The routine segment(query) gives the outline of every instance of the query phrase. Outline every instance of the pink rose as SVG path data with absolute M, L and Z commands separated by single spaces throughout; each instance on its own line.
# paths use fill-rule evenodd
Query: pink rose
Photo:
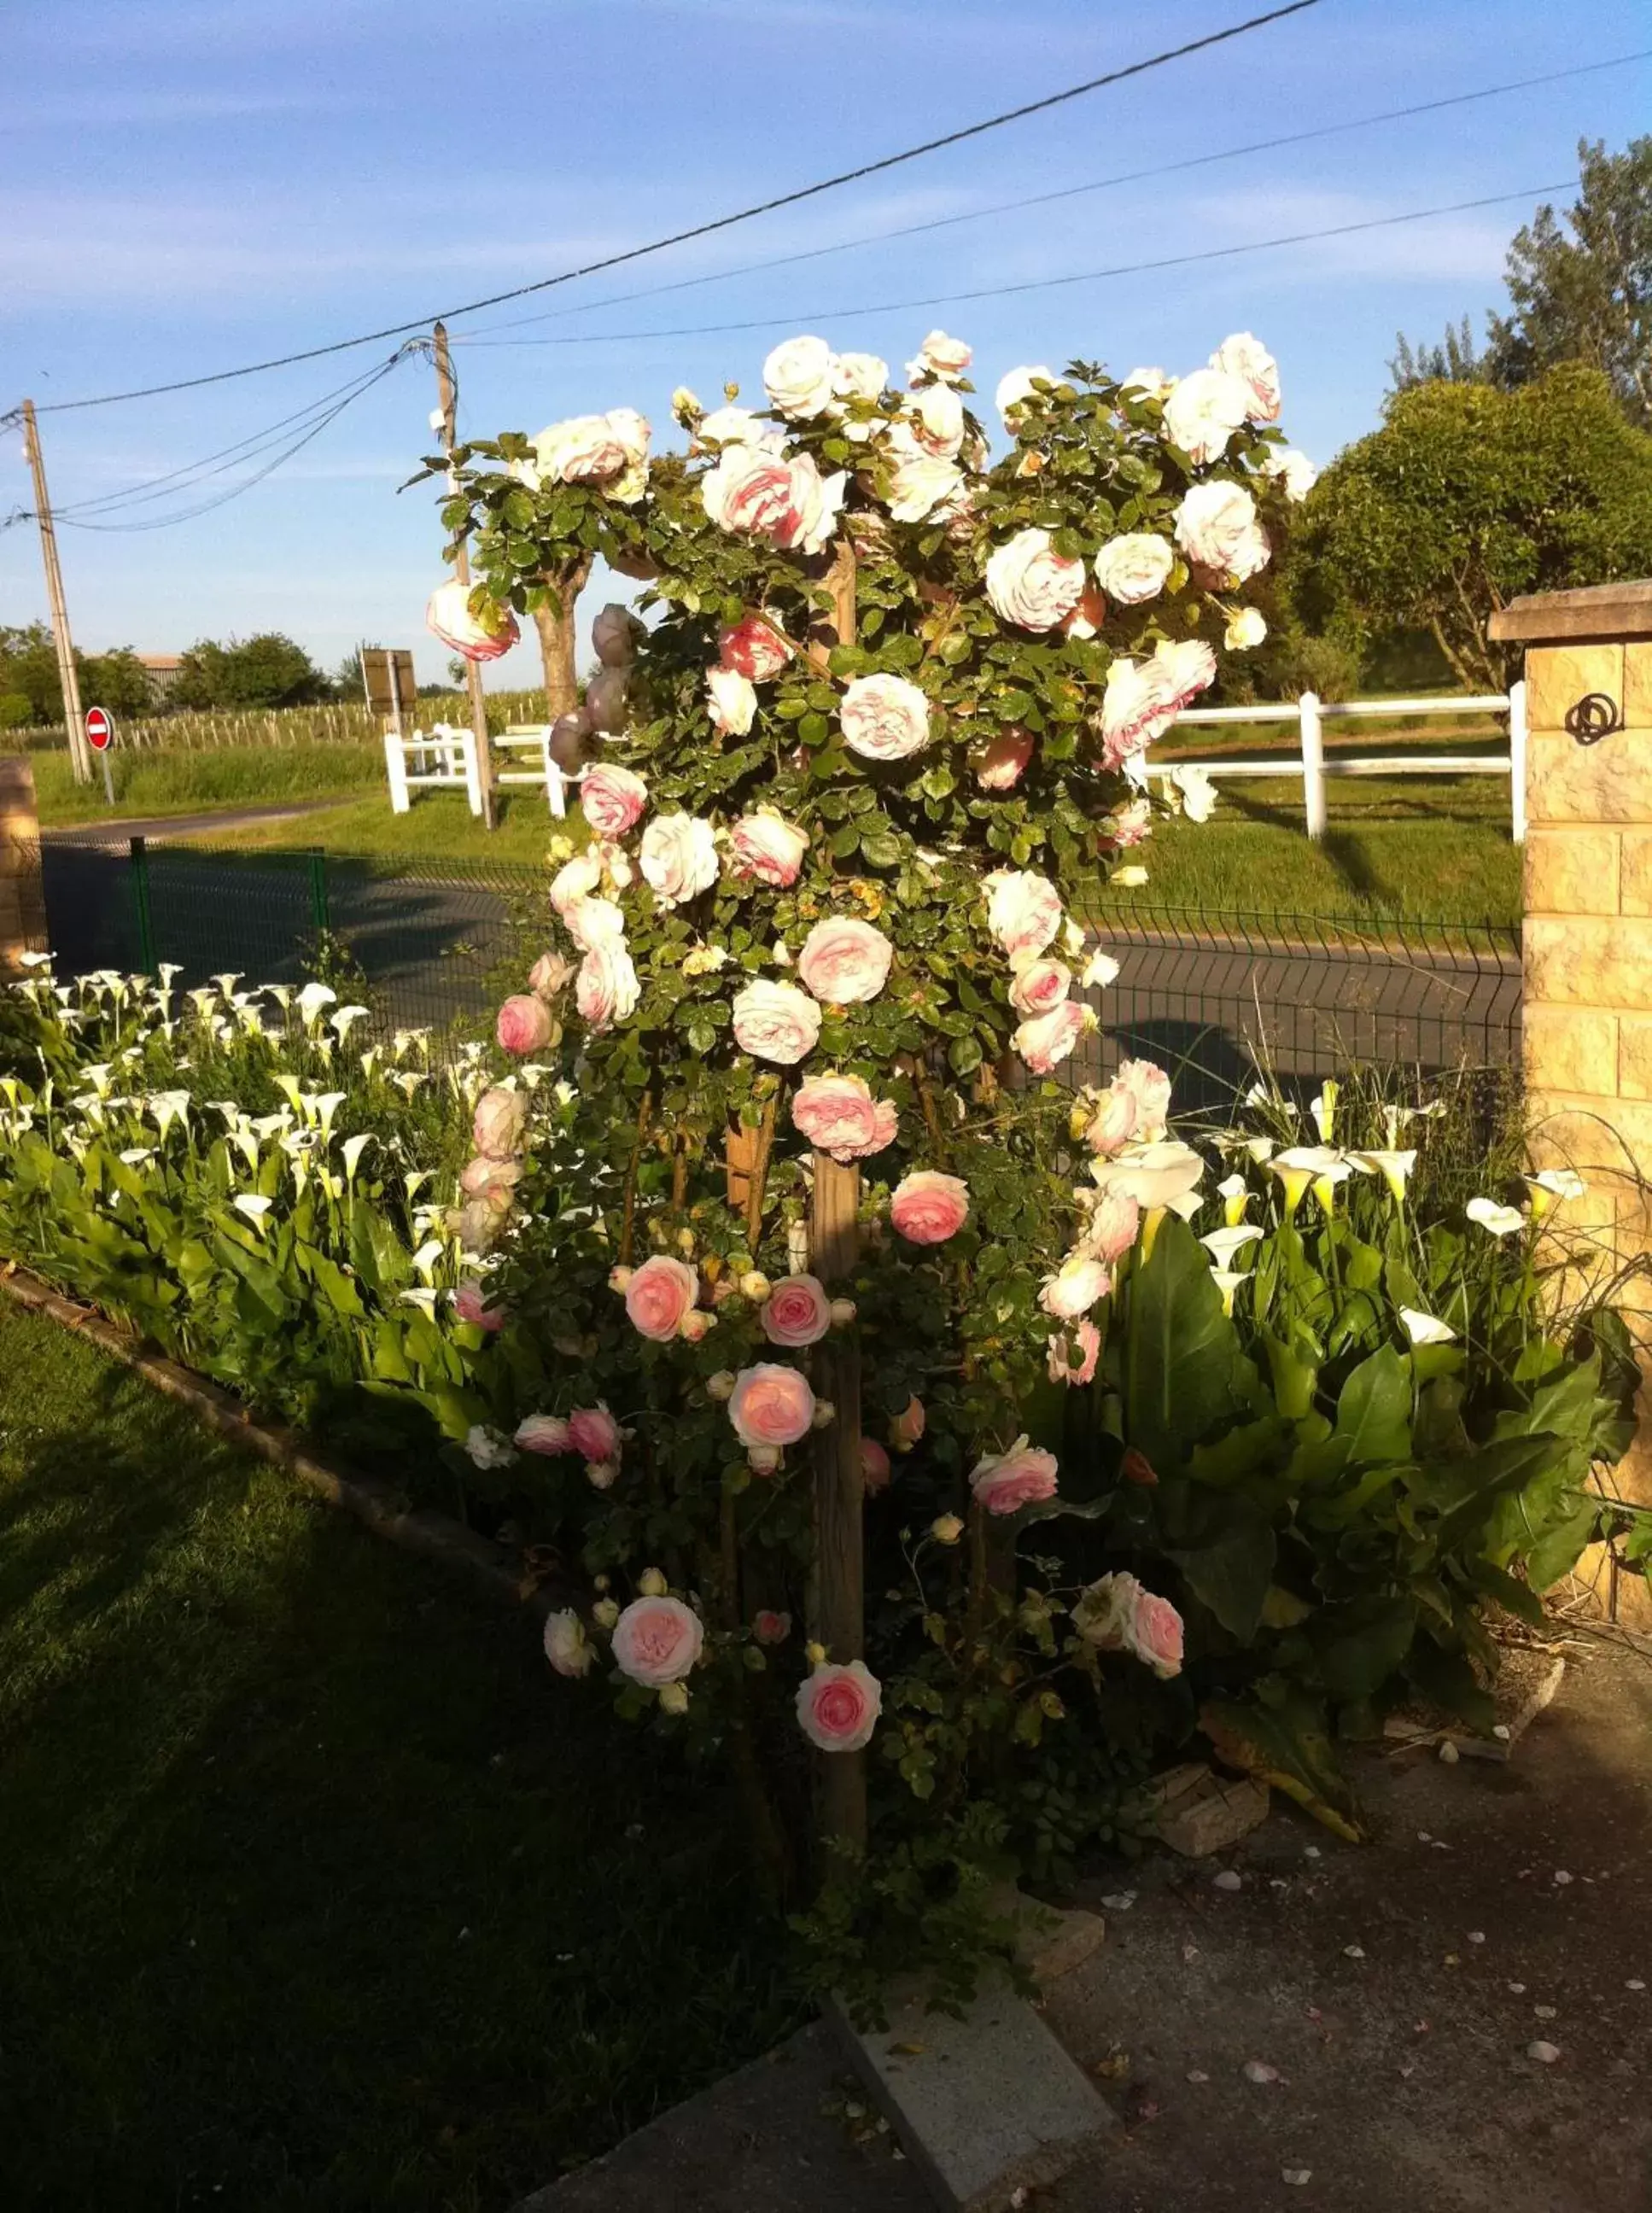
M 972 1495 L 987 1513 L 996 1515 L 1011 1515 L 1027 1505 L 1048 1500 L 1056 1495 L 1058 1464 L 1052 1453 L 1032 1447 L 1027 1436 L 1019 1436 L 1004 1454 L 984 1455 L 970 1476 Z
M 594 944 L 582 960 L 576 987 L 576 1003 L 581 1016 L 594 1032 L 603 1033 L 634 1012 L 641 991 L 631 957 L 623 942 L 606 941 Z
M 760 1609 L 753 1616 L 753 1634 L 759 1643 L 771 1646 L 783 1643 L 789 1635 L 791 1629 L 791 1618 L 789 1613 L 770 1609 Z
M 1064 912 L 1059 895 L 1050 881 L 1033 871 L 1001 871 L 988 879 L 988 924 L 990 931 L 1012 964 L 1041 954 L 1054 937 L 1062 923 Z
M 752 729 L 758 706 L 757 692 L 750 680 L 735 668 L 719 665 L 707 672 L 708 710 L 714 729 L 728 735 L 745 735 Z
M 1073 1320 L 1087 1314 L 1112 1290 L 1112 1277 L 1100 1260 L 1080 1250 L 1066 1257 L 1057 1272 L 1045 1279 L 1039 1295 L 1039 1307 L 1054 1320 Z
M 840 1005 L 869 1002 L 879 996 L 888 977 L 893 949 L 890 941 L 869 923 L 852 918 L 827 918 L 813 927 L 798 956 L 797 972 L 802 983 L 821 1003 Z
M 988 600 L 1003 621 L 1032 631 L 1043 632 L 1055 628 L 1078 605 L 1086 585 L 1083 561 L 1055 552 L 1048 530 L 1027 527 L 993 552 L 985 564 L 984 580 Z
M 1232 582 L 1245 582 L 1266 564 L 1270 552 L 1269 540 L 1258 521 L 1253 496 L 1241 485 L 1221 480 L 1212 480 L 1192 485 L 1180 503 L 1174 521 L 1175 540 L 1191 563 Z
M 946 1242 L 963 1228 L 969 1213 L 967 1186 L 961 1179 L 938 1172 L 920 1170 L 906 1176 L 891 1194 L 891 1218 L 898 1232 L 914 1244 L 930 1245 Z
M 492 1191 L 469 1200 L 453 1218 L 452 1226 L 456 1229 L 462 1250 L 467 1253 L 484 1253 L 497 1241 L 509 1212 L 509 1195 L 506 1192 Z M 495 1326 L 483 1321 L 482 1326 Z
M 628 1317 L 640 1334 L 655 1342 L 668 1342 L 679 1335 L 688 1315 L 695 1310 L 699 1293 L 698 1271 L 677 1259 L 656 1253 L 631 1273 L 623 1295 Z
M 1116 1080 L 1100 1097 L 1096 1111 L 1085 1132 L 1085 1139 L 1094 1152 L 1108 1158 L 1115 1155 L 1135 1137 L 1140 1109 L 1134 1092 Z
M 620 1455 L 622 1440 L 619 1424 L 603 1404 L 593 1408 L 575 1410 L 568 1418 L 567 1428 L 571 1448 L 585 1460 L 593 1462 L 617 1461 Z
M 937 384 L 919 388 L 909 404 L 906 418 L 915 443 L 931 458 L 951 461 L 956 459 L 963 445 L 966 426 L 963 400 L 948 385 Z
M 1159 595 L 1174 565 L 1174 550 L 1168 540 L 1155 532 L 1125 533 L 1106 541 L 1094 558 L 1093 571 L 1100 588 L 1121 606 L 1140 605 Z
M 1047 956 L 1030 961 L 1015 972 L 1009 991 L 1010 1003 L 1016 1011 L 1027 1017 L 1047 1014 L 1067 999 L 1071 986 L 1071 973 L 1064 963 Z
M 1120 850 L 1129 850 L 1145 841 L 1152 833 L 1152 810 L 1150 800 L 1144 796 L 1139 796 L 1127 802 L 1113 814 L 1106 826 L 1110 843 Z
M 1278 368 L 1275 358 L 1253 333 L 1247 332 L 1229 335 L 1210 357 L 1210 367 L 1235 378 L 1249 394 L 1248 419 L 1261 425 L 1277 422 L 1282 402 Z
M 778 626 L 760 614 L 747 614 L 738 623 L 726 626 L 719 632 L 718 643 L 722 663 L 753 682 L 771 679 L 785 668 L 793 653 L 789 643 L 778 632 Z
M 1169 1679 L 1180 1672 L 1184 1654 L 1184 1624 L 1175 1606 L 1162 1598 L 1143 1589 L 1132 1610 L 1125 1632 L 1126 1649 L 1161 1678 Z
M 793 1096 L 790 1111 L 794 1125 L 812 1145 L 843 1163 L 867 1157 L 885 1149 L 897 1134 L 897 1110 L 892 1100 L 874 1101 L 869 1084 L 860 1077 L 832 1075 L 805 1081 Z
M 1100 1335 L 1094 1323 L 1086 1317 L 1077 1320 L 1070 1332 L 1051 1338 L 1047 1356 L 1047 1369 L 1051 1381 L 1059 1381 L 1076 1387 L 1088 1384 L 1094 1376 L 1101 1347 Z
M 459 1285 L 454 1295 L 454 1313 L 460 1321 L 492 1333 L 502 1328 L 507 1317 L 507 1310 L 502 1306 L 489 1306 L 480 1283 L 472 1279 L 468 1279 Z
M 1165 402 L 1163 419 L 1166 437 L 1197 466 L 1207 465 L 1224 452 L 1234 431 L 1246 421 L 1251 397 L 1248 387 L 1221 369 L 1209 368 L 1194 371 L 1177 383 Z
M 984 789 L 997 792 L 1015 789 L 1033 757 L 1037 743 L 1032 733 L 1015 725 L 999 730 L 992 738 L 972 748 L 969 757 L 970 765 L 978 783 Z
M 1070 1055 L 1081 1037 L 1094 1024 L 1094 1012 L 1082 1003 L 1065 1000 L 1048 1012 L 1025 1020 L 1012 1034 L 1011 1046 L 1030 1071 L 1039 1076 L 1050 1075 L 1055 1067 Z
M 1116 660 L 1109 670 L 1103 697 L 1101 716 L 1104 766 L 1117 767 L 1164 734 L 1181 710 L 1215 679 L 1215 654 L 1202 640 L 1161 642 L 1146 661 Z
M 765 394 L 777 412 L 791 419 L 809 419 L 826 412 L 832 398 L 834 359 L 827 342 L 816 336 L 802 335 L 782 342 L 768 354 L 763 369 Z
M 1183 1623 L 1171 1603 L 1147 1591 L 1134 1576 L 1120 1570 L 1101 1577 L 1087 1588 L 1072 1613 L 1075 1625 L 1087 1641 L 1104 1649 L 1126 1649 L 1166 1679 L 1180 1673 L 1184 1648 Z
M 886 1489 L 891 1478 L 892 1466 L 889 1454 L 881 1443 L 863 1435 L 861 1439 L 861 1454 L 863 1484 L 866 1490 L 875 1491 Z
M 600 855 L 588 850 L 568 859 L 552 881 L 549 891 L 550 902 L 555 912 L 564 918 L 574 905 L 597 892 L 603 880 Z
M 466 1164 L 460 1177 L 460 1188 L 466 1198 L 472 1198 L 509 1193 L 520 1180 L 523 1172 L 522 1163 L 516 1159 L 499 1160 L 479 1154 Z
M 856 1661 L 845 1666 L 820 1665 L 799 1687 L 796 1702 L 800 1726 L 810 1742 L 824 1753 L 844 1753 L 862 1750 L 871 1739 L 881 1710 L 881 1686 L 862 1661 Z
M 534 468 L 540 481 L 600 485 L 623 503 L 632 504 L 642 497 L 646 485 L 649 424 L 634 410 L 619 407 L 607 412 L 568 418 L 547 427 L 534 437 Z
M 704 1633 L 698 1616 L 682 1601 L 668 1596 L 641 1597 L 625 1607 L 613 1631 L 613 1655 L 617 1667 L 631 1680 L 654 1689 L 680 1680 L 689 1673 L 701 1656 Z
M 1088 1249 L 1106 1263 L 1114 1263 L 1133 1247 L 1138 1233 L 1140 1210 L 1137 1202 L 1131 1197 L 1108 1191 L 1101 1192 L 1091 1213 L 1084 1241 Z
M 710 521 L 732 533 L 760 538 L 782 550 L 818 552 L 831 537 L 849 480 L 844 472 L 822 480 L 812 455 L 804 452 L 788 460 L 771 449 L 737 442 L 722 448 L 716 465 L 701 479 L 701 497 Z
M 564 910 L 563 920 L 578 949 L 584 954 L 594 951 L 600 944 L 623 946 L 625 918 L 621 907 L 609 899 L 592 897 L 576 899 Z
M 820 1341 L 832 1326 L 831 1300 L 819 1280 L 811 1274 L 802 1273 L 786 1277 L 776 1283 L 762 1308 L 760 1318 L 765 1335 L 773 1344 L 791 1348 L 806 1346 Z
M 482 663 L 501 656 L 517 643 L 521 632 L 515 618 L 508 608 L 495 607 L 487 624 L 471 611 L 470 600 L 475 587 L 452 579 L 436 588 L 427 603 L 426 626 L 447 646 L 468 661 Z
M 496 1085 L 481 1094 L 473 1114 L 472 1136 L 478 1154 L 496 1160 L 508 1159 L 519 1149 L 527 1113 L 527 1094 Z
M 684 904 L 709 888 L 717 880 L 718 864 L 713 827 L 710 821 L 680 812 L 655 817 L 643 834 L 638 855 L 642 873 L 662 904 L 672 905 Z
M 730 832 L 731 873 L 737 877 L 749 877 L 776 888 L 788 888 L 796 881 L 809 844 L 808 833 L 771 813 L 761 811 L 738 820 Z
M 924 1405 L 915 1397 L 910 1397 L 906 1407 L 891 1420 L 888 1434 L 892 1448 L 904 1453 L 911 1450 L 925 1434 L 927 1419 Z
M 915 379 L 926 378 L 951 381 L 966 374 L 972 359 L 972 348 L 937 328 L 926 335 L 916 357 L 906 364 L 909 375 Z
M 519 1449 L 546 1456 L 559 1455 L 573 1449 L 568 1422 L 559 1417 L 547 1415 L 535 1415 L 526 1417 L 515 1430 L 514 1441 Z
M 499 1010 L 496 1027 L 497 1040 L 503 1050 L 519 1057 L 545 1048 L 552 1035 L 552 1016 L 543 1001 L 533 994 L 517 994 L 506 999 Z
M 728 1405 L 731 1422 L 742 1444 L 777 1449 L 796 1442 L 810 1431 L 815 1410 L 815 1398 L 809 1383 L 798 1369 L 777 1363 L 759 1363 L 739 1372 Z
M 740 1049 L 757 1058 L 781 1065 L 791 1066 L 806 1056 L 818 1042 L 821 1021 L 820 1009 L 814 1000 L 795 985 L 758 978 L 745 987 L 733 1002 L 733 1031 Z
M 625 837 L 640 819 L 648 802 L 648 788 L 643 777 L 616 765 L 597 763 L 586 770 L 582 779 L 580 805 L 592 832 L 600 839 L 616 839 Z
M 1134 1135 L 1138 1142 L 1156 1142 L 1164 1137 L 1173 1085 L 1167 1073 L 1155 1064 L 1140 1060 L 1121 1062 L 1114 1084 L 1130 1092 L 1137 1101 L 1137 1115 Z
M 574 973 L 572 966 L 561 954 L 555 952 L 546 952 L 535 961 L 528 977 L 529 988 L 533 994 L 548 1003 L 558 996 L 566 986 Z
M 924 748 L 930 740 L 930 710 L 928 698 L 918 686 L 899 675 L 881 672 L 852 680 L 847 686 L 839 708 L 839 721 L 845 747 L 863 758 L 883 761 L 903 759 Z

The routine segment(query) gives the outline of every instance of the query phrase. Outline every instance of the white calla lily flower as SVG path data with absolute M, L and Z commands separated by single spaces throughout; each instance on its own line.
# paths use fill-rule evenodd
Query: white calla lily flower
M 123 1150 L 118 1156 L 122 1164 L 131 1167 L 137 1166 L 152 1160 L 155 1157 L 153 1149 L 139 1146 L 135 1146 Z
M 255 1193 L 237 1193 L 231 1201 L 234 1207 L 260 1227 L 273 1204 L 271 1198 Z
M 1209 1233 L 1198 1241 L 1210 1255 L 1217 1269 L 1224 1270 L 1229 1267 L 1236 1254 L 1247 1245 L 1262 1238 L 1264 1232 L 1254 1225 L 1241 1223 Z
M 399 1302 L 411 1304 L 417 1308 L 430 1320 L 434 1321 L 436 1318 L 437 1294 L 433 1289 L 423 1288 L 404 1290 L 399 1295 Z
M 1418 1156 L 1415 1148 L 1401 1149 L 1369 1149 L 1349 1153 L 1347 1157 L 1353 1166 L 1365 1173 L 1381 1174 L 1396 1202 L 1403 1203 L 1408 1181 Z
M 1217 1195 L 1222 1198 L 1224 1204 L 1224 1225 L 1231 1230 L 1241 1223 L 1253 1195 L 1245 1179 L 1235 1172 L 1222 1180 L 1216 1186 Z
M 241 972 L 221 972 L 212 976 L 210 979 L 217 987 L 225 1001 L 233 1000 L 235 986 L 241 979 Z
M 1309 1187 L 1323 1178 L 1330 1178 L 1339 1167 L 1344 1176 L 1349 1172 L 1340 1153 L 1332 1147 L 1298 1146 L 1275 1154 L 1268 1164 L 1284 1186 L 1286 1217 L 1293 1216 Z
M 297 1002 L 301 1015 L 308 1029 L 314 1029 L 325 1008 L 337 1003 L 337 993 L 325 984 L 314 981 L 305 985 L 298 994 Z
M 1319 1094 L 1311 1103 L 1310 1111 L 1322 1143 L 1329 1145 L 1333 1134 L 1335 1113 L 1340 1087 L 1334 1079 L 1326 1079 Z
M 1212 1270 L 1212 1279 L 1222 1295 L 1224 1315 L 1229 1318 L 1233 1315 L 1235 1294 L 1240 1288 L 1249 1280 L 1248 1275 L 1216 1268 Z
M 1564 1201 L 1581 1199 L 1587 1192 L 1588 1186 L 1582 1176 L 1571 1167 L 1539 1172 L 1524 1179 L 1532 1195 L 1531 1213 L 1533 1222 L 1541 1222 L 1556 1204 Z
M 1526 1218 L 1518 1209 L 1501 1204 L 1485 1196 L 1476 1196 L 1467 1202 L 1465 1211 L 1468 1220 L 1499 1238 L 1518 1234 L 1526 1228 Z
M 370 1010 L 363 1006 L 351 1004 L 338 1008 L 328 1019 L 329 1026 L 333 1028 L 341 1040 L 346 1039 L 351 1027 L 358 1021 L 369 1018 Z
M 1452 1327 L 1439 1319 L 1416 1309 L 1400 1308 L 1399 1317 L 1413 1345 L 1439 1344 L 1454 1341 L 1457 1333 Z
M 344 1141 L 341 1149 L 346 1180 L 353 1182 L 363 1154 L 367 1147 L 375 1143 L 376 1139 L 372 1132 L 359 1132 Z

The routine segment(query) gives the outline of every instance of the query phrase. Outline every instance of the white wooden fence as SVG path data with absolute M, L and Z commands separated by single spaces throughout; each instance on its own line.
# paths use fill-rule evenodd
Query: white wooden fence
M 1244 758 L 1222 755 L 1197 760 L 1146 757 L 1149 774 L 1164 774 L 1175 768 L 1198 768 L 1212 779 L 1238 781 L 1270 777 L 1301 778 L 1303 783 L 1305 826 L 1309 838 L 1321 838 L 1326 827 L 1326 783 L 1328 777 L 1494 776 L 1509 778 L 1511 832 L 1515 844 L 1526 839 L 1526 685 L 1518 681 L 1507 695 L 1475 695 L 1405 700 L 1385 699 L 1326 703 L 1307 692 L 1295 702 L 1188 710 L 1179 716 L 1173 728 L 1296 723 L 1301 736 L 1296 757 Z M 1509 750 L 1499 754 L 1449 754 L 1326 755 L 1322 731 L 1326 722 L 1358 718 L 1459 718 L 1490 714 L 1507 716 Z
M 392 812 L 408 813 L 415 789 L 465 789 L 473 817 L 482 814 L 482 797 L 474 734 L 469 727 L 437 722 L 427 732 L 400 735 L 387 728 L 382 736 Z M 514 726 L 491 740 L 497 759 L 525 758 L 530 765 L 521 768 L 494 767 L 496 784 L 538 786 L 545 790 L 552 815 L 565 817 L 570 780 L 551 754 L 551 724 Z

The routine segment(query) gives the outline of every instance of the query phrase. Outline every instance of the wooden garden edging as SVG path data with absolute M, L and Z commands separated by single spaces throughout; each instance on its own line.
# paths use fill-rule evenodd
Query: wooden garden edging
M 10 1263 L 0 1263 L 0 1291 L 22 1308 L 45 1315 L 132 1369 L 162 1393 L 187 1405 L 213 1430 L 283 1470 L 302 1488 L 351 1514 L 375 1533 L 462 1576 L 491 1596 L 542 1617 L 561 1600 L 562 1594 L 515 1564 L 509 1549 L 480 1536 L 454 1518 L 430 1509 L 409 1508 L 396 1486 L 381 1478 L 340 1468 L 318 1456 L 297 1433 L 254 1423 L 240 1400 L 211 1381 L 144 1347 L 143 1341 L 88 1306 L 61 1295 L 31 1271 Z

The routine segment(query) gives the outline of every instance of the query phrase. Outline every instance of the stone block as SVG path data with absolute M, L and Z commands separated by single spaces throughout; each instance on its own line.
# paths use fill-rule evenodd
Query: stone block
M 1549 1004 L 1528 997 L 1522 1011 L 1522 1037 L 1525 1074 L 1527 1085 L 1614 1097 L 1618 1090 L 1618 1016 L 1602 1010 Z
M 1588 1179 L 1608 1186 L 1614 1180 L 1632 1180 L 1636 1174 L 1652 1175 L 1652 1101 L 1619 1099 L 1609 1101 L 1543 1088 L 1528 1094 L 1528 1114 L 1544 1126 L 1535 1136 L 1544 1149 L 1544 1164 L 1574 1166 Z
M 1637 1100 L 1652 1099 L 1652 1015 L 1622 1016 L 1618 1025 L 1618 1090 L 1623 1097 Z
M 926 2011 L 917 1996 L 890 2003 L 887 2031 L 858 2032 L 840 2011 L 834 2015 L 850 2057 L 940 2206 L 957 2213 L 998 2213 L 1017 2189 L 1033 2190 L 1052 2184 L 1115 2126 L 1113 2116 L 1094 2087 L 1028 2003 L 1000 1988 L 983 1990 L 960 2021 Z
M 1567 732 L 1533 731 L 1529 741 L 1527 791 L 1529 820 L 1534 825 L 1558 822 L 1647 824 L 1652 818 L 1652 733 L 1620 730 L 1591 746 L 1580 746 Z
M 1614 916 L 1618 911 L 1618 836 L 1613 831 L 1552 827 L 1530 832 L 1524 853 L 1525 908 L 1527 914 Z
M 1625 832 L 1620 839 L 1618 886 L 1620 910 L 1627 915 L 1652 915 L 1652 830 Z
M 1545 645 L 1528 648 L 1526 661 L 1528 722 L 1533 731 L 1565 731 L 1565 716 L 1577 699 L 1589 693 L 1604 693 L 1621 706 L 1625 678 L 1625 649 L 1620 643 L 1592 643 L 1584 644 Z
M 1652 1008 L 1652 918 L 1579 917 L 1568 918 L 1527 917 L 1523 928 L 1525 995 L 1529 1003 L 1631 1010 Z M 1592 1083 L 1576 1087 L 1593 1090 Z
M 1159 1805 L 1156 1833 L 1168 1848 L 1186 1856 L 1204 1856 L 1230 1849 L 1266 1819 L 1270 1801 L 1269 1787 L 1249 1777 L 1223 1777 L 1203 1763 L 1189 1763 L 1173 1770 L 1156 1782 L 1154 1794 Z
M 1624 721 L 1631 729 L 1652 730 L 1652 640 L 1636 640 L 1625 644 L 1624 691 L 1621 704 Z

